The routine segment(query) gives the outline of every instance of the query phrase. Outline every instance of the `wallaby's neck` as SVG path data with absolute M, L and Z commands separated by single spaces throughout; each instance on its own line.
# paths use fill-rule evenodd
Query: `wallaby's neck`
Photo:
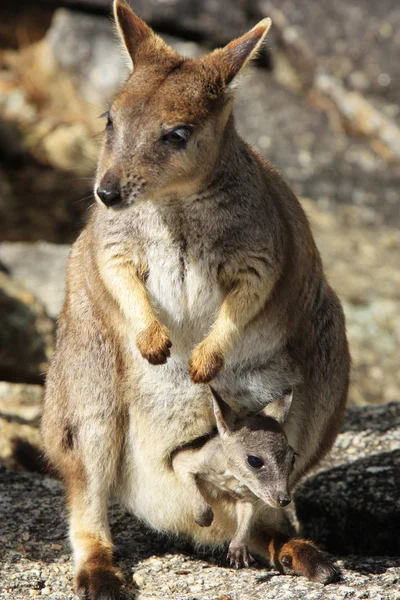
M 256 158 L 247 145 L 240 136 L 236 129 L 233 114 L 231 114 L 228 120 L 223 134 L 223 138 L 218 159 L 213 170 L 204 186 L 199 191 L 198 196 L 205 197 L 217 196 L 226 191 L 232 199 L 232 190 L 234 190 L 239 182 L 242 189 L 247 185 L 253 188 L 257 185 L 260 174 Z

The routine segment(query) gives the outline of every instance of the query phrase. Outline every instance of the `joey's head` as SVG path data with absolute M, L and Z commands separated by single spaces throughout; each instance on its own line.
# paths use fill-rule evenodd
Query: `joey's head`
M 141 200 L 181 199 L 189 196 L 204 187 L 219 164 L 228 127 L 232 127 L 232 99 L 231 82 L 260 46 L 270 26 L 270 19 L 266 19 L 240 38 L 202 58 L 190 59 L 181 56 L 163 42 L 130 8 L 123 0 L 114 0 L 114 13 L 119 34 L 129 57 L 132 69 L 125 86 L 104 115 L 106 121 L 103 146 L 99 162 L 95 186 L 95 196 L 100 203 L 115 209 L 125 208 Z
M 289 485 L 289 478 L 295 464 L 295 452 L 288 442 L 283 426 L 291 405 L 292 397 L 292 392 L 284 395 L 279 399 L 271 403 L 260 412 L 244 419 L 239 419 L 237 415 L 223 399 L 212 389 L 213 396 L 214 412 L 224 454 L 228 463 L 228 467 L 236 479 L 247 486 L 253 493 L 267 504 L 275 508 L 281 508 L 287 506 L 291 500 Z

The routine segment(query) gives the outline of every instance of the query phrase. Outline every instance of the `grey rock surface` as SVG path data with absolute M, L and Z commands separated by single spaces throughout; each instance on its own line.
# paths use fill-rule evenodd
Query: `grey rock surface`
M 371 523 L 384 515 L 386 526 L 392 518 L 391 534 L 394 540 L 398 507 L 389 500 L 394 489 L 390 478 L 382 476 L 382 468 L 396 469 L 400 436 L 400 403 L 386 406 L 348 409 L 345 426 L 330 455 L 297 491 L 296 500 L 301 528 L 329 550 L 332 539 L 328 533 L 339 527 L 342 542 L 349 545 L 347 550 L 336 554 L 335 563 L 342 571 L 341 581 L 325 586 L 309 582 L 302 578 L 281 575 L 272 569 L 256 563 L 252 568 L 237 571 L 227 568 L 223 554 L 197 553 L 187 545 L 156 535 L 114 505 L 110 510 L 113 535 L 117 546 L 117 561 L 126 579 L 125 593 L 128 599 L 147 600 L 268 600 L 301 598 L 305 600 L 335 600 L 354 599 L 399 600 L 400 555 L 386 556 L 386 542 L 380 538 L 371 545 L 372 536 L 366 531 L 364 546 L 357 545 L 358 555 L 352 554 L 353 526 L 357 526 L 357 517 L 365 512 Z M 52 600 L 72 600 L 73 570 L 67 541 L 62 486 L 57 480 L 31 473 L 18 473 L 2 468 L 0 472 L 0 499 L 3 518 L 0 522 L 0 550 L 3 567 L 0 597 L 6 600 L 13 600 L 44 596 Z M 347 499 L 358 507 L 352 522 L 343 502 L 344 492 Z M 368 495 L 358 493 L 368 487 Z M 383 460 L 379 460 L 382 453 L 388 456 Z M 310 501 L 309 510 L 303 511 Z
M 0 378 L 10 381 L 14 381 L 36 383 L 42 381 L 50 357 L 53 349 L 54 323 L 48 316 L 42 303 L 31 293 L 3 272 L 0 272 Z
M 372 97 L 379 106 L 381 101 L 387 105 L 387 109 L 396 119 L 400 120 L 400 82 L 398 76 L 398 57 L 400 49 L 400 38 L 398 34 L 400 23 L 400 14 L 397 0 L 383 0 L 379 2 L 372 0 L 359 0 L 352 2 L 343 0 L 272 0 L 271 4 L 283 12 L 292 26 L 309 45 L 318 59 L 319 69 L 342 79 L 349 88 L 360 91 Z M 261 14 L 268 14 L 268 2 L 262 0 L 257 4 Z
M 0 247 L 0 261 L 14 279 L 37 296 L 44 305 L 49 316 L 55 319 L 58 317 L 65 296 L 65 270 L 70 247 L 64 244 L 54 244 L 46 242 L 37 242 L 33 243 L 23 242 L 1 242 Z
M 398 208 L 398 190 L 400 183 L 400 163 L 389 164 L 369 146 L 364 138 L 352 137 L 341 131 L 332 130 L 329 114 L 322 110 L 316 110 L 305 97 L 282 87 L 271 74 L 261 69 L 249 69 L 248 76 L 241 81 L 237 91 L 236 112 L 238 126 L 245 139 L 259 148 L 265 157 L 276 165 L 297 195 L 313 199 L 322 207 L 332 209 L 339 204 L 348 204 L 360 206 L 372 223 L 384 219 L 393 226 L 400 223 L 400 214 Z
M 60 9 L 56 12 L 49 30 L 46 36 L 50 48 L 59 67 L 69 73 L 84 100 L 98 104 L 110 102 L 129 72 L 127 62 L 110 26 L 110 20 L 100 16 L 83 14 L 72 11 Z

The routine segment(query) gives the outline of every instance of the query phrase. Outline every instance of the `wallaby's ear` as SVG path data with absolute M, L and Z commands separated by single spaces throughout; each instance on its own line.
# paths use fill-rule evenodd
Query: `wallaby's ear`
M 214 413 L 216 421 L 218 431 L 222 438 L 231 435 L 233 429 L 233 425 L 236 417 L 236 414 L 224 400 L 220 396 L 216 390 L 209 386 L 213 396 L 213 403 Z
M 142 60 L 156 62 L 157 58 L 160 53 L 168 53 L 175 54 L 163 41 L 143 20 L 138 17 L 124 0 L 114 0 L 114 14 L 115 20 L 119 34 L 133 65 L 137 65 Z
M 233 79 L 246 64 L 250 60 L 255 57 L 261 46 L 269 30 L 272 23 L 271 18 L 265 18 L 256 25 L 255 27 L 245 34 L 229 43 L 228 45 L 211 53 L 207 58 L 218 70 L 222 77 L 225 86 L 230 84 Z
M 264 416 L 268 416 L 273 418 L 281 424 L 283 424 L 287 417 L 292 403 L 293 395 L 293 388 L 280 398 L 272 401 L 266 406 L 262 410 L 259 414 L 263 414 Z

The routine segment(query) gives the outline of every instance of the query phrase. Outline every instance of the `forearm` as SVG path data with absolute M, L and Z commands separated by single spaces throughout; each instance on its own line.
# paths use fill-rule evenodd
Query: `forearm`
M 148 297 L 144 282 L 144 275 L 145 271 L 144 267 L 135 266 L 134 263 L 123 255 L 115 255 L 100 263 L 100 270 L 102 278 L 108 290 L 115 300 L 123 314 L 133 327 L 137 333 L 152 325 L 156 319 Z
M 197 383 L 206 383 L 212 380 L 224 366 L 225 360 L 228 356 L 235 341 L 241 334 L 248 324 L 262 311 L 271 295 L 279 275 L 278 267 L 274 267 L 263 257 L 256 257 L 253 261 L 248 260 L 241 269 L 237 268 L 226 274 L 224 284 L 229 290 L 222 304 L 213 328 L 207 337 L 194 349 L 189 364 L 189 371 L 193 381 Z
M 136 344 L 143 358 L 154 365 L 164 364 L 170 355 L 171 343 L 168 330 L 160 323 L 155 315 L 149 299 L 145 285 L 145 267 L 136 265 L 123 254 L 112 255 L 108 260 L 101 263 L 100 267 L 102 278 L 107 288 L 118 304 L 120 309 L 136 337 Z
M 243 278 L 234 285 L 225 298 L 222 304 L 213 328 L 208 337 L 217 341 L 221 347 L 222 351 L 226 354 L 235 340 L 242 332 L 253 318 L 255 318 L 264 307 L 270 295 L 273 286 L 273 282 L 265 280 L 261 281 L 254 275 L 249 277 Z

